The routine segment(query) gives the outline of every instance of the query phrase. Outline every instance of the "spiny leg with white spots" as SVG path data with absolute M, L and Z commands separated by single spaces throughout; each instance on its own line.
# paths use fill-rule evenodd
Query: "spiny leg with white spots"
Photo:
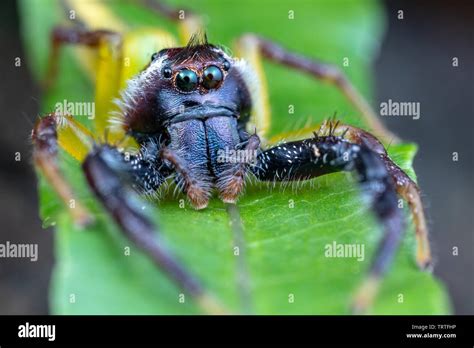
M 306 180 L 335 172 L 348 171 L 356 173 L 356 178 L 362 189 L 363 194 L 368 198 L 373 212 L 384 228 L 384 234 L 379 244 L 368 275 L 356 293 L 352 308 L 354 312 L 366 312 L 372 304 L 376 296 L 379 284 L 392 262 L 405 230 L 403 211 L 398 207 L 397 186 L 399 182 L 410 180 L 407 175 L 392 162 L 379 142 L 371 135 L 354 127 L 340 125 L 337 121 L 323 123 L 319 133 L 315 133 L 314 137 L 308 139 L 280 144 L 258 154 L 255 165 L 251 169 L 257 180 L 279 182 Z M 431 260 L 428 253 L 424 262 L 428 263 Z M 338 132 L 345 127 L 344 132 Z M 380 145 L 384 151 L 381 153 Z M 400 169 L 395 172 L 394 168 Z

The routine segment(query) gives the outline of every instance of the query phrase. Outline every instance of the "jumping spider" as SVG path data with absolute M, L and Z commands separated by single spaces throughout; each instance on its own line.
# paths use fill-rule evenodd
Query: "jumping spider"
M 378 121 L 367 103 L 337 69 L 288 51 L 275 43 L 255 35 L 246 35 L 237 42 L 243 60 L 232 57 L 219 47 L 209 43 L 204 35 L 194 35 L 186 46 L 175 47 L 166 46 L 152 56 L 147 66 L 134 77 L 121 76 L 122 80 L 129 80 L 119 100 L 120 111 L 114 121 L 140 146 L 136 154 L 127 155 L 111 144 L 97 142 L 97 138 L 70 116 L 53 113 L 39 119 L 32 133 L 35 163 L 65 203 L 75 196 L 56 164 L 58 142 L 69 153 L 82 162 L 82 168 L 92 191 L 126 236 L 147 254 L 178 286 L 189 294 L 208 312 L 220 312 L 222 308 L 191 273 L 165 248 L 154 238 L 160 231 L 136 205 L 135 192 L 154 193 L 171 175 L 196 209 L 205 209 L 212 194 L 216 190 L 222 202 L 236 203 L 248 174 L 262 181 L 291 181 L 306 180 L 337 171 L 353 171 L 369 200 L 373 211 L 385 230 L 367 277 L 356 294 L 354 310 L 364 311 L 375 296 L 378 283 L 387 270 L 398 247 L 405 228 L 401 210 L 397 206 L 397 194 L 409 203 L 416 229 L 417 245 L 417 262 L 423 269 L 430 265 L 431 259 L 424 215 L 418 187 L 389 157 L 382 143 L 370 132 L 331 120 L 314 129 L 314 134 L 305 139 L 261 148 L 270 117 L 262 101 L 266 98 L 259 62 L 263 57 L 333 84 L 354 104 L 371 128 L 385 139 L 395 139 Z M 138 40 L 107 30 L 88 30 L 86 24 L 74 27 L 57 27 L 52 34 L 52 51 L 50 59 L 49 84 L 55 75 L 59 47 L 64 44 L 77 44 L 99 49 L 104 47 L 114 53 L 107 59 L 120 59 L 128 43 Z M 184 32 L 194 30 L 197 21 L 194 15 L 183 21 L 177 21 L 177 11 L 155 2 L 160 13 L 178 22 Z M 219 152 L 237 149 L 252 154 L 247 161 L 219 161 Z M 78 224 L 86 224 L 92 219 L 87 209 L 78 203 L 71 213 Z M 143 34 L 164 43 L 169 34 L 157 29 Z M 109 96 L 117 95 L 119 85 L 109 85 Z M 101 77 L 110 75 L 99 74 L 98 85 L 104 82 Z M 80 144 L 84 150 L 76 148 L 73 144 Z M 105 131 L 98 126 L 98 132 Z

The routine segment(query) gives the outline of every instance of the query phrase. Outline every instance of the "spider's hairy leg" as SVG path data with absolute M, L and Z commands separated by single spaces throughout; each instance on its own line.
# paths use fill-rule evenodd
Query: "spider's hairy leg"
M 98 54 L 99 58 L 96 65 L 96 70 L 92 77 L 96 79 L 95 94 L 96 105 L 94 123 L 95 129 L 98 134 L 102 134 L 108 125 L 109 120 L 108 113 L 111 109 L 113 105 L 113 100 L 118 94 L 120 83 L 120 70 L 122 63 L 122 35 L 117 32 L 106 30 L 92 30 L 84 26 L 79 26 L 67 27 L 60 26 L 54 28 L 51 34 L 51 46 L 46 77 L 44 81 L 44 87 L 49 88 L 56 81 L 58 74 L 58 66 L 60 50 L 65 44 L 69 45 L 84 46 L 95 50 Z M 80 54 L 76 56 L 80 59 Z
M 376 216 L 384 227 L 384 234 L 375 254 L 369 270 L 368 280 L 363 285 L 366 292 L 362 294 L 364 297 L 357 296 L 354 305 L 356 311 L 364 312 L 369 308 L 376 295 L 378 286 L 382 278 L 388 269 L 398 248 L 405 229 L 402 211 L 397 204 L 397 194 L 394 182 L 378 153 L 372 150 L 364 144 L 359 145 L 349 142 L 341 137 L 332 134 L 325 136 L 318 136 L 300 141 L 284 143 L 269 149 L 259 154 L 256 165 L 252 170 L 257 179 L 264 181 L 294 181 L 308 179 L 335 172 L 346 171 L 351 171 L 356 173 L 358 181 Z
M 81 162 L 92 146 L 93 138 L 89 131 L 76 121 L 70 116 L 59 115 L 52 113 L 38 119 L 32 132 L 33 150 L 33 158 L 36 166 L 52 186 L 66 206 L 71 207 L 71 202 L 75 202 L 74 207 L 69 210 L 76 224 L 83 226 L 93 221 L 92 215 L 75 198 L 74 192 L 66 180 L 58 167 L 57 160 L 58 147 L 62 148 L 69 154 L 77 160 Z
M 107 145 L 97 147 L 88 155 L 83 163 L 83 168 L 89 185 L 103 206 L 113 219 L 120 227 L 123 233 L 153 260 L 155 264 L 173 280 L 180 288 L 188 293 L 205 312 L 212 313 L 224 313 L 223 309 L 204 288 L 198 280 L 175 257 L 165 245 L 159 230 L 142 210 L 143 204 L 136 192 L 132 187 L 134 179 L 130 174 L 134 171 L 132 162 L 123 161 L 120 153 L 113 147 Z M 160 174 L 160 169 L 151 164 L 149 169 L 154 168 L 154 175 Z M 161 177 L 164 182 L 165 172 Z
M 328 120 L 318 127 L 308 127 L 304 129 L 279 135 L 270 139 L 270 144 L 275 144 L 280 142 L 284 139 L 290 140 L 303 138 L 311 136 L 315 132 L 320 136 L 332 134 L 332 135 L 341 136 L 353 143 L 360 145 L 365 144 L 372 150 L 378 153 L 385 165 L 388 172 L 392 177 L 396 185 L 396 189 L 399 196 L 408 202 L 415 227 L 415 231 L 417 244 L 416 261 L 419 267 L 424 270 L 430 270 L 432 267 L 432 260 L 428 235 L 428 230 L 424 213 L 424 209 L 418 186 L 400 167 L 396 165 L 388 155 L 386 150 L 379 140 L 371 134 L 359 128 L 337 122 L 333 120 Z
M 250 59 L 250 62 L 257 65 L 259 72 L 260 83 L 264 83 L 260 60 L 264 57 L 270 60 L 295 69 L 308 74 L 319 80 L 332 84 L 338 88 L 355 108 L 360 112 L 365 121 L 373 131 L 376 134 L 385 142 L 394 142 L 398 141 L 398 137 L 387 129 L 379 119 L 371 106 L 340 70 L 336 66 L 323 63 L 296 53 L 291 52 L 274 42 L 256 35 L 250 34 L 246 34 L 240 38 L 239 42 L 240 54 L 245 58 Z M 256 116 L 263 118 L 260 122 L 267 122 L 265 119 L 265 113 Z M 264 97 L 260 103 L 268 103 Z M 268 109 L 263 105 L 259 107 L 264 110 Z M 260 87 L 262 90 L 266 87 Z M 259 98 L 263 98 L 262 94 Z
M 89 47 L 97 52 L 99 58 L 96 64 L 95 79 L 95 97 L 96 103 L 94 123 L 95 131 L 99 134 L 103 134 L 104 130 L 109 126 L 109 111 L 114 107 L 113 99 L 118 96 L 121 79 L 121 67 L 123 64 L 122 54 L 123 38 L 119 33 L 107 30 L 91 30 L 82 26 L 75 26 L 73 27 L 58 27 L 54 28 L 51 34 L 51 47 L 48 68 L 45 83 L 46 88 L 50 87 L 57 77 L 58 71 L 59 54 L 62 46 L 66 44 Z M 112 136 L 110 140 L 116 140 Z
M 365 144 L 379 155 L 395 184 L 396 190 L 399 196 L 403 198 L 408 203 L 413 219 L 417 244 L 416 261 L 421 270 L 431 270 L 432 266 L 432 260 L 428 235 L 428 230 L 424 213 L 424 209 L 420 194 L 420 190 L 417 184 L 397 165 L 393 161 L 388 155 L 385 148 L 375 136 L 361 129 L 333 121 L 326 121 L 319 129 L 318 134 L 326 134 L 330 133 L 341 136 L 342 135 L 351 142 L 360 145 Z
M 50 86 L 57 77 L 58 69 L 58 61 L 60 50 L 63 45 L 72 45 L 92 48 L 91 52 L 75 52 L 75 57 L 95 85 L 95 117 L 94 121 L 95 131 L 99 134 L 103 134 L 105 129 L 109 128 L 109 139 L 113 141 L 123 139 L 125 131 L 119 127 L 109 127 L 112 125 L 110 115 L 111 111 L 120 114 L 115 100 L 126 85 L 128 80 L 149 64 L 151 55 L 163 48 L 177 46 L 173 35 L 159 28 L 143 28 L 130 30 L 125 22 L 115 15 L 108 5 L 98 1 L 69 0 L 63 4 L 68 15 L 72 9 L 77 14 L 75 20 L 76 25 L 66 27 L 62 26 L 54 28 L 51 34 L 51 48 L 45 86 Z M 121 119 L 117 119 L 115 123 L 121 124 Z M 87 53 L 96 53 L 91 58 Z

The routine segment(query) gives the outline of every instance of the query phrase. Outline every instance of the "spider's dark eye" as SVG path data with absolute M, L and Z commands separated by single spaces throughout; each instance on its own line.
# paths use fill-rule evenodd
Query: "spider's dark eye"
M 231 66 L 229 61 L 225 60 L 223 64 L 223 67 L 225 71 L 228 71 L 229 70 Z
M 153 62 L 158 56 L 158 52 L 154 53 L 153 53 L 151 57 L 151 61 Z
M 204 70 L 203 75 L 203 86 L 207 89 L 213 89 L 217 87 L 221 82 L 223 79 L 223 74 L 222 72 L 217 66 L 211 65 Z
M 198 83 L 198 78 L 195 72 L 191 70 L 186 69 L 182 69 L 177 75 L 176 78 L 176 86 L 181 90 L 187 92 L 189 92 L 193 90 L 197 87 Z
M 171 68 L 167 67 L 166 67 L 162 70 L 162 74 L 164 78 L 170 78 L 172 76 L 172 72 Z

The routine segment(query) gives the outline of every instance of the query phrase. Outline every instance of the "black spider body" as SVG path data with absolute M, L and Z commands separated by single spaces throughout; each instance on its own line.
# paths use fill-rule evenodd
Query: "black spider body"
M 332 120 L 311 138 L 280 144 L 266 150 L 260 149 L 260 138 L 255 134 L 249 135 L 245 130 L 251 108 L 251 95 L 244 75 L 246 71 L 241 62 L 230 57 L 217 47 L 194 39 L 187 47 L 166 49 L 153 55 L 151 63 L 136 77 L 130 81 L 119 102 L 123 113 L 122 127 L 141 144 L 141 151 L 126 161 L 117 149 L 106 146 L 97 148 L 84 162 L 84 168 L 93 188 L 107 205 L 108 195 L 93 177 L 105 176 L 106 168 L 120 168 L 121 175 L 127 173 L 132 177 L 125 180 L 141 192 L 155 192 L 168 177 L 172 176 L 196 210 L 206 208 L 214 188 L 225 203 L 235 203 L 243 189 L 246 177 L 250 172 L 259 181 L 293 181 L 306 180 L 334 172 L 347 171 L 354 172 L 375 214 L 385 226 L 389 236 L 387 248 L 395 248 L 404 228 L 401 211 L 397 207 L 397 190 L 391 173 L 398 167 L 389 160 L 381 143 L 369 133 L 350 126 L 343 126 Z M 392 252 L 386 251 L 384 255 L 373 267 L 374 274 L 382 274 L 391 260 Z M 205 76 L 210 67 L 219 78 L 209 86 L 209 82 L 214 76 Z M 243 152 L 243 159 L 225 155 L 238 153 Z M 103 168 L 94 175 L 90 175 L 97 165 Z M 405 173 L 401 180 L 409 180 Z
M 353 172 L 369 205 L 385 230 L 368 275 L 356 295 L 353 309 L 364 311 L 375 296 L 379 282 L 392 260 L 404 231 L 403 213 L 397 204 L 397 193 L 408 202 L 415 222 L 417 239 L 417 262 L 423 269 L 430 265 L 431 259 L 424 215 L 417 185 L 389 157 L 383 145 L 369 132 L 331 120 L 323 123 L 314 135 L 298 141 L 284 142 L 264 149 L 256 130 L 247 129 L 252 116 L 265 126 L 265 113 L 253 112 L 256 103 L 263 109 L 261 98 L 266 96 L 261 89 L 256 92 L 262 80 L 245 60 L 232 57 L 200 36 L 194 36 L 187 46 L 164 49 L 154 54 L 150 63 L 137 75 L 130 80 L 117 101 L 121 111 L 114 121 L 140 145 L 136 153 L 129 154 L 110 144 L 98 144 L 91 146 L 80 160 L 90 188 L 126 236 L 141 249 L 185 291 L 189 294 L 209 313 L 223 310 L 193 274 L 158 240 L 159 230 L 137 203 L 136 192 L 152 194 L 171 176 L 196 209 L 205 209 L 214 190 L 225 203 L 235 203 L 242 192 L 248 173 L 261 181 L 301 181 L 340 171 Z M 361 113 L 372 127 L 386 136 L 390 136 L 363 98 L 336 68 L 291 52 L 270 41 L 254 35 L 245 35 L 239 43 L 249 57 L 264 57 L 331 83 L 338 87 Z M 81 132 L 81 127 L 69 116 L 54 113 L 39 119 L 32 133 L 35 163 L 67 205 L 75 195 L 56 164 L 58 132 L 64 127 L 71 127 L 76 134 Z M 86 30 L 82 27 L 58 27 L 52 32 L 53 58 L 57 57 L 58 45 L 66 43 L 81 44 L 96 48 L 103 44 L 114 51 L 121 34 L 103 30 Z M 78 204 L 71 214 L 80 225 L 93 221 L 87 209 Z M 158 11 L 175 20 L 175 12 L 160 5 Z M 49 71 L 53 78 L 56 68 L 52 59 Z M 83 133 L 78 140 L 87 138 Z

